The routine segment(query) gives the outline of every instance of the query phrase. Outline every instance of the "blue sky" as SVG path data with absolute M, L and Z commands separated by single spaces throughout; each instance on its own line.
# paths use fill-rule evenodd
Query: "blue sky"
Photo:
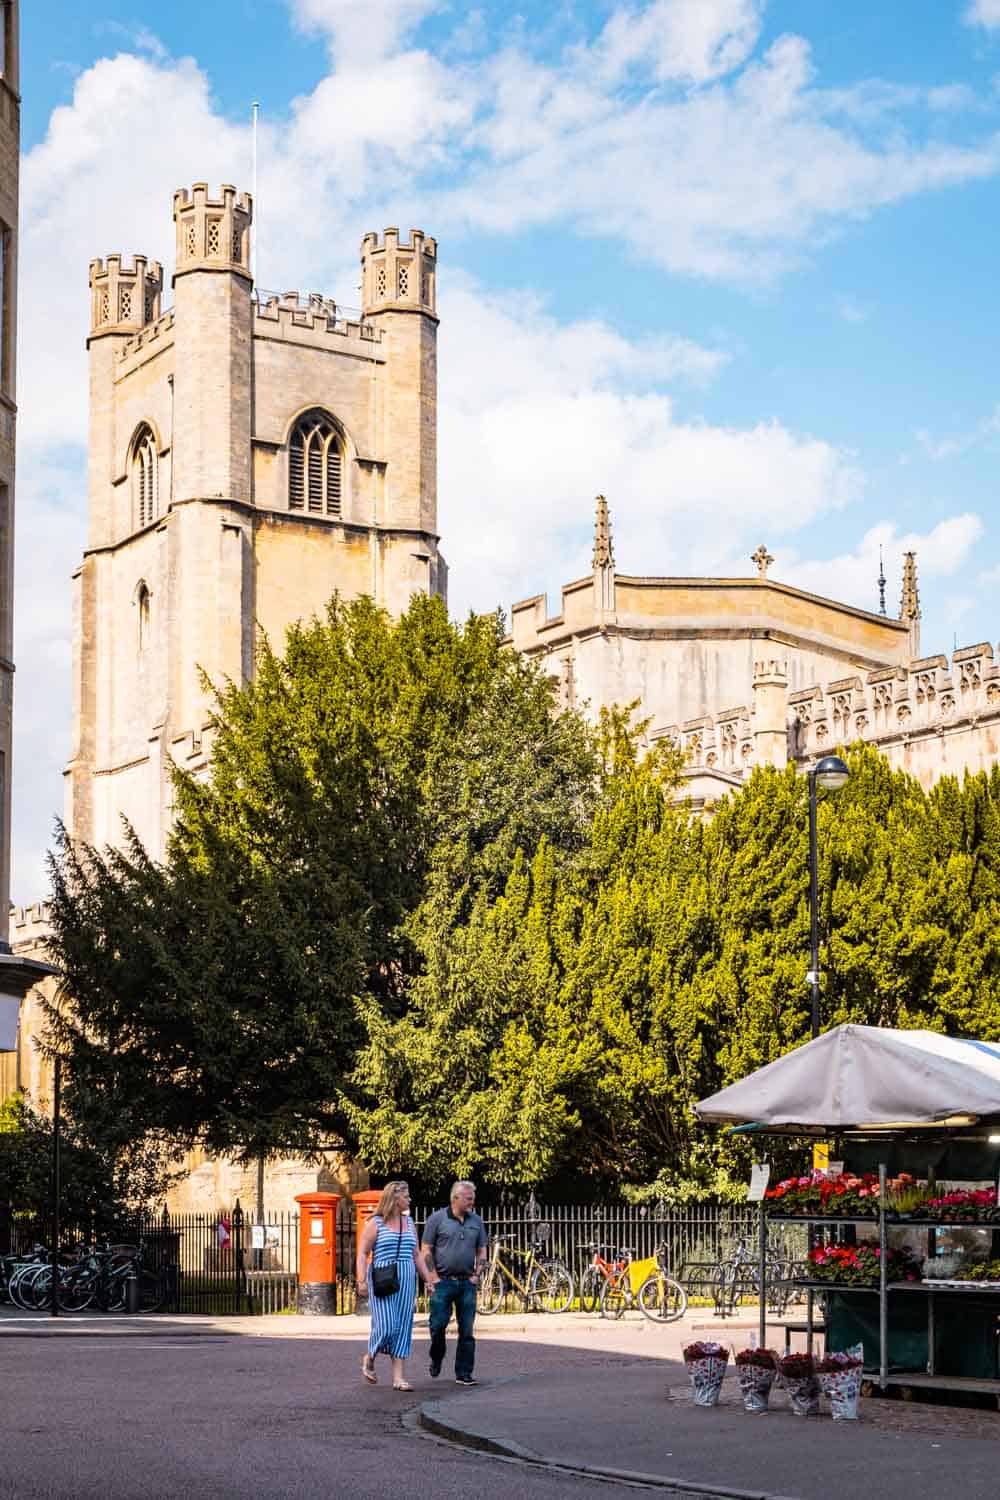
M 15 900 L 31 900 L 44 889 L 42 857 L 60 801 L 69 722 L 69 577 L 84 542 L 87 260 L 114 250 L 170 258 L 172 189 L 199 179 L 250 186 L 249 103 L 261 100 L 258 267 L 262 285 L 321 290 L 356 304 L 358 242 L 365 229 L 416 225 L 440 238 L 441 331 L 440 522 L 456 614 L 549 590 L 586 570 L 594 494 L 608 494 L 621 572 L 747 574 L 758 541 L 775 554 L 775 577 L 874 608 L 880 543 L 895 609 L 903 548 L 918 548 L 926 652 L 996 638 L 993 598 L 1000 576 L 994 499 L 1000 439 L 1000 384 L 994 370 L 1000 140 L 1000 0 L 607 0 L 591 4 L 469 5 L 421 0 L 232 0 L 225 5 L 49 2 L 23 8 L 23 148 L 19 418 Z

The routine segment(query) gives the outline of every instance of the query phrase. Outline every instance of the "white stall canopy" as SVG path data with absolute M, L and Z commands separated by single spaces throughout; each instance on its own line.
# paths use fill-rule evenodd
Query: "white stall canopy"
M 958 1128 L 1000 1115 L 1000 1043 L 947 1037 L 925 1030 L 900 1030 L 847 1024 L 835 1028 L 693 1106 L 703 1123 L 757 1123 L 765 1126 L 851 1130 L 944 1126 Z

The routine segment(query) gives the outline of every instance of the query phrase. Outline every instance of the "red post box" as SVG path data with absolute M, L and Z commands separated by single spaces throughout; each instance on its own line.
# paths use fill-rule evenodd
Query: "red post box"
M 336 1216 L 340 1195 L 324 1192 L 298 1194 L 295 1201 L 300 1205 L 298 1311 L 307 1314 L 336 1314 Z
M 369 1220 L 375 1212 L 382 1195 L 381 1190 L 363 1190 L 353 1194 L 353 1201 L 355 1212 L 355 1223 L 356 1245 L 360 1243 L 361 1234 Z

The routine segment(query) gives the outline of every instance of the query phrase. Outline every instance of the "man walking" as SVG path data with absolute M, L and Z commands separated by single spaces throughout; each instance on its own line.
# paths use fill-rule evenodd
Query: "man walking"
M 487 1257 L 487 1236 L 483 1220 L 474 1210 L 476 1188 L 472 1181 L 457 1181 L 451 1189 L 449 1206 L 434 1212 L 427 1221 L 423 1232 L 422 1251 L 431 1281 L 430 1318 L 430 1375 L 439 1377 L 445 1354 L 445 1332 L 454 1306 L 458 1330 L 455 1363 L 455 1382 L 468 1387 L 477 1384 L 473 1374 L 475 1354 L 474 1324 L 478 1283 Z

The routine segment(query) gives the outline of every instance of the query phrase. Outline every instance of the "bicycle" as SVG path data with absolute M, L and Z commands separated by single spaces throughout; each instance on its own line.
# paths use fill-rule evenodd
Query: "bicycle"
M 745 1295 L 759 1298 L 759 1257 L 748 1246 L 746 1239 L 741 1237 L 738 1241 L 732 1255 L 719 1261 L 715 1269 L 714 1303 L 717 1314 L 722 1317 L 733 1315 L 739 1299 Z M 782 1314 L 798 1292 L 792 1283 L 799 1272 L 799 1262 L 780 1245 L 769 1240 L 766 1251 L 767 1305 L 769 1311 Z
M 551 1235 L 551 1227 L 546 1224 L 538 1224 L 530 1249 L 522 1250 L 514 1246 L 510 1235 L 493 1237 L 490 1256 L 479 1285 L 478 1304 L 480 1313 L 491 1314 L 498 1312 L 511 1288 L 519 1293 L 525 1310 L 559 1313 L 568 1310 L 573 1300 L 575 1287 L 572 1274 L 562 1262 L 554 1258 L 541 1258 L 541 1252 Z M 515 1256 L 525 1262 L 522 1275 L 518 1275 L 509 1262 Z M 501 1258 L 501 1246 L 506 1247 L 506 1259 Z
M 680 1319 L 687 1310 L 688 1298 L 684 1287 L 669 1274 L 669 1246 L 664 1240 L 655 1249 L 656 1268 L 645 1277 L 637 1289 L 633 1288 L 632 1269 L 635 1262 L 630 1261 L 606 1280 L 601 1292 L 600 1310 L 603 1317 L 619 1318 L 636 1305 L 646 1318 L 655 1322 L 671 1322 Z
M 592 1256 L 579 1281 L 578 1300 L 581 1311 L 594 1312 L 599 1308 L 602 1289 L 608 1280 L 623 1269 L 636 1254 L 635 1250 L 628 1248 L 617 1248 L 598 1243 L 592 1243 L 584 1247 Z

